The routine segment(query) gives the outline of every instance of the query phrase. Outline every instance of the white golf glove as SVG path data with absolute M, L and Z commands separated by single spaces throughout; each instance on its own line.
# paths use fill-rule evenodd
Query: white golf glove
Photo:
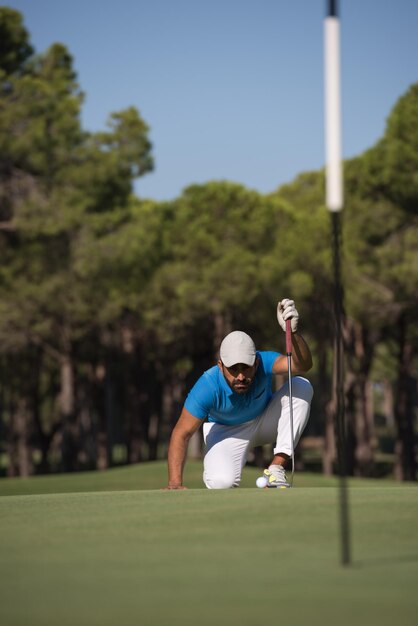
M 297 331 L 299 316 L 298 311 L 296 310 L 294 301 L 289 299 L 284 299 L 278 303 L 277 308 L 277 318 L 280 325 L 286 333 L 286 320 L 291 319 L 291 329 L 293 333 Z

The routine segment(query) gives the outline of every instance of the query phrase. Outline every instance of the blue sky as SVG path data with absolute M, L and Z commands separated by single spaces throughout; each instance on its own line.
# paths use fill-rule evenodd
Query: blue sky
M 20 11 L 37 52 L 41 52 L 57 41 L 64 43 L 72 54 L 81 87 L 86 96 L 82 117 L 84 129 L 93 131 L 103 129 L 110 113 L 134 105 L 149 125 L 156 170 L 137 180 L 135 189 L 138 196 L 164 200 L 176 197 L 190 184 L 223 179 L 234 181 L 264 193 L 272 191 L 304 171 L 322 168 L 324 163 L 323 80 L 323 26 L 326 0 L 14 0 L 4 4 Z M 341 0 L 343 154 L 345 158 L 360 154 L 375 143 L 383 134 L 387 117 L 397 100 L 418 78 L 418 0 Z

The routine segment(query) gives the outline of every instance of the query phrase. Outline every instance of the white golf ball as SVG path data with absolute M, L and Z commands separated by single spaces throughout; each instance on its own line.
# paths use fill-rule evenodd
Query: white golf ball
M 263 476 L 261 476 L 257 478 L 256 482 L 256 486 L 259 488 L 265 488 L 267 485 L 267 478 Z

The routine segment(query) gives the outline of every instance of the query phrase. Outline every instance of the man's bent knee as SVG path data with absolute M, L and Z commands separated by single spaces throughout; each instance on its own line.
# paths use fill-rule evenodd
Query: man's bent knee
M 214 475 L 209 477 L 204 475 L 204 480 L 205 484 L 208 489 L 228 489 L 238 487 L 239 483 L 232 477 L 218 475 Z
M 292 378 L 292 389 L 294 395 L 303 399 L 310 403 L 313 397 L 313 388 L 311 384 L 307 379 L 300 376 L 295 376 L 297 377 Z

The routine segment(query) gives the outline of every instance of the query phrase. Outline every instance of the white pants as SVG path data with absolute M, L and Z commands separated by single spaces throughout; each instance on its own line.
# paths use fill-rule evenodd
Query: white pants
M 290 411 L 289 405 L 288 382 L 286 382 L 273 396 L 262 414 L 253 420 L 243 424 L 230 426 L 207 422 L 203 426 L 203 432 L 205 445 L 204 468 L 203 479 L 207 488 L 212 489 L 225 489 L 239 486 L 242 470 L 246 462 L 248 453 L 254 447 L 276 442 L 274 454 L 282 453 L 291 456 L 291 446 Z M 295 448 L 308 421 L 313 391 L 311 384 L 307 379 L 298 376 L 292 379 L 294 448 Z

